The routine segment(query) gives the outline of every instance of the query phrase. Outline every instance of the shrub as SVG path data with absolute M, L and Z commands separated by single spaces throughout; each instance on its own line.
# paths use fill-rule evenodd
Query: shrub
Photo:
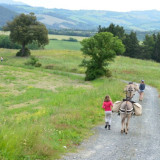
M 0 35 L 0 48 L 4 48 L 13 49 L 20 49 L 21 47 L 21 46 L 15 43 L 11 42 L 10 38 L 8 37 L 10 36 L 4 35 Z
M 42 64 L 38 62 L 33 66 L 37 67 L 41 67 L 42 65 Z
M 53 69 L 54 67 L 54 65 L 52 64 L 48 64 L 50 65 L 45 66 L 45 69 Z
M 31 54 L 29 49 L 27 48 L 25 48 L 23 53 L 22 48 L 21 50 L 17 52 L 16 56 L 25 57 L 26 56 L 30 56 L 30 54 Z
M 29 65 L 37 67 L 40 67 L 42 64 L 38 62 L 38 58 L 34 57 L 36 56 L 31 56 L 29 60 L 25 63 L 25 65 Z

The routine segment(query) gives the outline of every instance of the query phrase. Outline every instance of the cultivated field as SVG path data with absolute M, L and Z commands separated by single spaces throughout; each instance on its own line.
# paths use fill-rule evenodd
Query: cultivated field
M 55 39 L 60 40 L 72 38 L 76 39 L 77 41 L 81 41 L 85 38 L 89 38 L 87 37 L 74 36 L 60 35 L 55 35 L 49 34 L 48 38 L 49 36 L 49 39 Z

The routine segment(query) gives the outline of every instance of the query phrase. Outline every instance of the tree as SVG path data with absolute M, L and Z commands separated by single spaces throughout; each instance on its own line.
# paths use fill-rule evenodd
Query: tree
M 121 28 L 118 24 L 117 26 L 112 23 L 109 25 L 110 26 L 106 28 L 104 27 L 99 26 L 98 29 L 98 33 L 103 32 L 111 32 L 115 37 L 116 35 L 119 39 L 123 40 L 125 36 L 125 31 L 122 26 Z
M 143 40 L 144 52 L 145 54 L 143 59 L 152 59 L 154 51 L 155 46 L 155 42 L 154 37 L 152 34 L 151 36 L 147 34 L 145 36 L 144 42 Z
M 125 50 L 124 45 L 123 45 L 121 40 L 116 37 L 114 37 L 112 33 L 106 32 L 96 33 L 93 37 L 86 39 L 82 40 L 81 45 L 82 43 L 82 47 L 81 49 L 83 53 L 85 56 L 89 56 L 89 58 L 85 57 L 83 61 L 82 62 L 82 66 L 87 67 L 86 72 L 85 71 L 86 75 L 85 80 L 93 80 L 97 78 L 105 75 L 106 76 L 110 76 L 110 72 L 107 67 L 110 61 L 113 61 L 117 53 L 120 54 L 122 54 Z
M 129 33 L 131 34 L 126 34 L 125 39 L 123 41 L 124 46 L 125 44 L 126 50 L 124 54 L 124 56 L 128 56 L 134 58 L 139 58 L 140 54 L 140 47 L 139 42 L 136 36 L 136 33 L 134 32 Z
M 47 44 L 48 44 L 49 40 L 48 39 L 48 31 L 45 26 L 45 25 L 37 21 L 37 19 L 33 12 L 29 14 L 20 14 L 20 15 L 15 17 L 13 21 L 7 23 L 7 25 L 2 28 L 6 31 L 9 30 L 10 32 L 10 37 L 11 41 L 16 42 L 22 46 L 22 48 L 17 54 L 17 56 L 28 56 L 30 55 L 30 51 L 29 50 L 26 46 L 27 44 L 31 44 L 33 42 L 37 42 L 39 46 L 43 46 Z
M 160 62 L 160 33 L 158 33 L 155 39 L 155 44 L 154 51 L 152 56 L 153 60 L 158 61 L 156 62 Z

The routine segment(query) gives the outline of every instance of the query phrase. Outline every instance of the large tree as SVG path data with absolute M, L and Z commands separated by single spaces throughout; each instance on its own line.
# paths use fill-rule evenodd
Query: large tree
M 123 45 L 121 40 L 116 37 L 114 37 L 112 33 L 106 32 L 96 33 L 93 37 L 86 39 L 85 39 L 81 42 L 82 46 L 82 49 L 81 49 L 84 55 L 86 56 L 82 63 L 82 66 L 86 67 L 87 69 L 85 73 L 86 73 L 85 81 L 86 80 L 93 80 L 97 78 L 105 75 L 106 76 L 110 76 L 110 73 L 107 67 L 110 61 L 113 61 L 117 53 L 120 54 L 122 54 L 125 50 L 124 45 Z
M 26 45 L 31 43 L 35 41 L 36 42 L 37 42 L 39 46 L 43 46 L 47 44 L 48 44 L 49 40 L 48 39 L 48 31 L 45 26 L 45 25 L 39 22 L 33 12 L 29 14 L 21 14 L 15 17 L 13 21 L 7 23 L 7 25 L 2 28 L 5 30 L 9 30 L 10 32 L 10 39 L 15 43 L 21 44 L 22 48 L 17 54 L 17 56 L 26 56 L 30 55 L 30 51 L 26 47 Z

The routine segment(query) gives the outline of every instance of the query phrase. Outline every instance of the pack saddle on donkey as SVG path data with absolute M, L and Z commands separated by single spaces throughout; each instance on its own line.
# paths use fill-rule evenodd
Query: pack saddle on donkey
M 132 99 L 135 94 L 136 91 L 139 91 L 138 85 L 131 83 L 133 82 L 128 82 L 130 83 L 124 88 L 124 90 L 126 93 L 126 99 L 123 99 L 123 101 L 118 101 L 114 103 L 112 111 L 115 112 L 119 112 L 121 117 L 121 125 L 122 125 L 121 129 L 121 133 L 125 132 L 126 134 L 128 133 L 128 129 L 129 121 L 131 117 L 133 114 L 137 116 L 143 115 L 142 114 L 142 106 L 138 103 L 133 102 Z M 126 120 L 126 124 L 125 122 Z

